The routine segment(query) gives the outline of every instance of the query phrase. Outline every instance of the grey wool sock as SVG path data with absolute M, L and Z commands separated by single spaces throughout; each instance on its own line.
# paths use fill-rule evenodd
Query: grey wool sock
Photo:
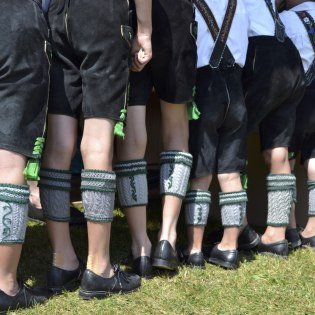
M 188 153 L 176 151 L 165 151 L 160 154 L 161 165 L 160 174 L 160 190 L 162 195 L 172 195 L 183 199 L 185 197 L 187 189 L 192 163 L 192 155 Z
M 311 216 L 315 216 L 315 181 L 308 181 L 309 198 L 309 202 L 308 215 Z
M 191 190 L 187 192 L 186 197 L 184 201 L 185 205 L 185 217 L 186 225 L 191 226 L 206 226 L 209 214 L 209 210 L 211 201 L 211 192 L 204 190 Z
M 0 244 L 20 244 L 24 243 L 27 222 L 28 212 L 29 188 L 25 185 L 0 184 Z
M 116 183 L 116 177 L 115 173 L 111 171 L 95 170 L 83 170 L 81 174 L 81 184 L 82 198 L 84 209 L 85 218 L 90 221 L 99 222 L 109 222 L 113 221 L 113 213 L 115 201 Z
M 42 168 L 40 171 L 40 179 L 39 183 L 40 193 L 40 198 L 45 218 L 52 221 L 63 222 L 68 222 L 70 219 L 70 201 L 71 179 L 71 171 L 52 169 Z
M 287 226 L 289 222 L 289 217 L 293 200 L 294 191 L 296 186 L 296 180 L 294 174 L 271 174 L 267 176 L 268 207 L 267 225 L 276 227 L 283 226 Z
M 148 201 L 148 195 L 147 172 L 147 165 L 146 161 L 142 160 L 132 160 L 130 161 L 126 161 L 120 162 L 115 165 L 115 170 L 117 178 L 117 188 L 120 205 L 124 208 L 132 207 L 137 206 L 143 206 L 147 205 Z
M 242 226 L 244 218 L 246 214 L 247 196 L 246 190 L 237 192 L 219 193 L 219 203 L 221 207 L 221 218 L 223 227 L 238 227 Z

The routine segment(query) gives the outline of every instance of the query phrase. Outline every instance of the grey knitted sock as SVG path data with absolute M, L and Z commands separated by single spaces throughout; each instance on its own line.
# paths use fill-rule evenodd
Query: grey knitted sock
M 111 222 L 113 219 L 113 213 L 115 200 L 116 182 L 116 177 L 115 173 L 110 171 L 94 170 L 83 170 L 81 174 L 81 180 L 82 199 L 85 212 L 85 218 L 90 221 L 101 222 Z
M 281 226 L 287 226 L 289 222 L 289 216 L 293 200 L 293 193 L 296 186 L 296 180 L 294 174 L 271 174 L 267 176 L 268 205 L 268 210 L 267 225 L 276 227 Z
M 246 191 L 241 191 L 239 192 L 219 193 L 219 203 L 221 207 L 221 218 L 223 227 L 238 227 L 242 226 L 243 222 L 246 212 L 247 196 Z
M 167 151 L 160 154 L 161 163 L 160 176 L 160 190 L 162 195 L 172 195 L 183 199 L 185 197 L 187 189 L 190 174 L 190 170 L 192 165 L 192 155 L 188 153 L 176 151 Z
M 28 186 L 24 185 L 0 184 L 0 244 L 20 244 L 24 243 L 27 222 L 28 210 L 29 190 Z
M 211 201 L 211 194 L 209 191 L 201 190 L 191 190 L 187 192 L 186 197 L 184 201 L 185 205 L 185 213 L 186 225 L 191 226 L 206 226 L 209 214 L 209 210 Z
M 315 216 L 315 181 L 308 181 L 309 197 L 309 206 L 308 215 L 311 216 Z
M 148 201 L 148 194 L 147 175 L 146 177 L 147 169 L 147 165 L 146 161 L 142 160 L 134 160 L 128 161 L 120 162 L 115 165 L 115 170 L 117 177 L 117 189 L 120 202 L 120 205 L 124 208 L 147 205 Z
M 51 169 L 46 169 L 44 168 L 40 170 L 40 179 L 39 183 L 40 191 L 40 198 L 45 218 L 52 221 L 63 222 L 68 222 L 70 219 L 70 201 L 71 179 L 71 173 L 70 171 Z

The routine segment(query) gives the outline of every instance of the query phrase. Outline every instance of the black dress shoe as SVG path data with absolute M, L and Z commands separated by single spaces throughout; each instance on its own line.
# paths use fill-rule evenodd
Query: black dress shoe
M 313 248 L 315 248 L 315 236 L 310 237 L 308 238 L 304 238 L 300 233 L 300 236 L 301 242 L 303 246 L 307 246 Z
M 158 268 L 170 270 L 174 271 L 177 270 L 179 263 L 178 259 L 177 252 L 171 245 L 167 240 L 163 240 L 158 243 L 154 253 L 152 266 L 156 268 Z
M 238 250 L 242 250 L 249 251 L 256 247 L 258 244 L 260 240 L 259 234 L 249 225 L 246 225 L 240 234 L 238 238 Z M 220 242 L 223 236 L 224 229 L 220 229 L 211 233 L 206 237 L 206 241 L 211 244 L 215 244 Z
M 0 314 L 5 314 L 9 310 L 15 310 L 19 308 L 28 308 L 33 306 L 37 304 L 41 304 L 45 302 L 52 294 L 46 289 L 34 289 L 27 286 L 23 283 L 19 281 L 19 290 L 15 296 L 11 296 L 7 294 L 0 290 Z
M 141 279 L 138 275 L 126 273 L 120 270 L 119 266 L 114 266 L 114 275 L 110 278 L 105 278 L 98 275 L 94 273 L 90 270 L 85 270 L 81 283 L 79 294 L 83 299 L 88 300 L 95 298 L 104 298 L 110 295 L 115 294 L 122 293 L 126 293 L 134 291 L 140 287 L 141 283 Z
M 81 279 L 86 268 L 85 263 L 81 259 L 77 259 L 79 260 L 79 267 L 74 270 L 66 270 L 59 268 L 55 266 L 51 266 L 51 267 L 47 274 L 47 285 L 48 289 L 52 290 L 55 294 L 59 294 L 65 290 L 69 291 L 77 289 L 79 287 L 79 283 Z
M 258 245 L 257 250 L 259 253 L 266 254 L 270 254 L 281 257 L 286 258 L 288 257 L 288 251 L 289 253 L 288 245 L 288 241 L 286 240 L 281 241 L 269 244 L 264 244 L 260 239 L 260 243 Z
M 302 244 L 300 236 L 296 228 L 286 229 L 286 235 L 285 235 L 287 242 L 288 240 L 288 245 L 291 250 L 294 250 L 301 247 Z
M 150 278 L 152 275 L 152 261 L 151 257 L 145 256 L 140 256 L 134 260 L 132 266 L 133 272 L 141 277 L 146 278 Z
M 180 262 L 190 267 L 204 269 L 205 267 L 205 263 L 204 256 L 202 252 L 199 252 L 191 254 L 187 254 L 185 250 L 185 249 L 178 248 L 177 251 Z
M 220 250 L 216 244 L 211 251 L 210 255 L 207 259 L 208 263 L 214 264 L 227 269 L 234 269 L 238 267 L 238 252 L 235 248 L 235 250 Z
M 249 225 L 247 224 L 244 228 L 240 234 L 238 238 L 238 250 L 242 250 L 249 251 L 251 250 L 259 244 L 260 240 L 259 234 Z

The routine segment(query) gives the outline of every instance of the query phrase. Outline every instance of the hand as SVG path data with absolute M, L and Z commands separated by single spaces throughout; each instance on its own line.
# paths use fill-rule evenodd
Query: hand
M 131 70 L 136 72 L 140 72 L 151 59 L 152 57 L 152 50 L 151 35 L 138 33 L 134 39 L 132 44 L 132 48 L 131 52 L 132 56 L 132 61 Z

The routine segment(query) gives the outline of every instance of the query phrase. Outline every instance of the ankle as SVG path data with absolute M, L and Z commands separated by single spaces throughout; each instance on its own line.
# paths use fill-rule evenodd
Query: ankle
M 176 232 L 164 233 L 162 232 L 159 238 L 159 241 L 166 240 L 170 243 L 173 248 L 175 249 L 176 246 L 177 234 Z
M 305 228 L 301 233 L 301 235 L 305 238 L 307 238 L 315 236 L 315 227 L 313 228 Z
M 262 235 L 261 239 L 262 243 L 266 244 L 270 244 L 275 243 L 281 241 L 283 241 L 285 239 L 285 235 L 280 234 L 266 233 Z
M 112 277 L 114 274 L 113 268 L 112 268 L 109 257 L 102 257 L 95 255 L 89 255 L 88 258 L 87 265 L 87 269 L 91 270 L 94 273 L 102 277 L 107 278 Z
M 78 268 L 79 264 L 79 262 L 77 257 L 75 253 L 69 254 L 70 253 L 65 254 L 61 253 L 53 253 L 53 266 L 57 267 L 64 270 L 74 270 Z
M 235 241 L 231 242 L 221 241 L 218 245 L 218 249 L 221 250 L 236 250 L 237 248 L 237 243 Z
M 1 283 L 0 288 L 0 290 L 4 292 L 6 294 L 10 296 L 15 296 L 19 290 L 19 286 L 17 281 L 14 279 L 2 279 L 0 282 Z
M 151 256 L 151 250 L 152 246 L 150 241 L 147 235 L 146 236 L 144 239 L 138 240 L 133 240 L 132 243 L 132 247 L 131 247 L 133 258 L 135 259 L 141 256 Z

